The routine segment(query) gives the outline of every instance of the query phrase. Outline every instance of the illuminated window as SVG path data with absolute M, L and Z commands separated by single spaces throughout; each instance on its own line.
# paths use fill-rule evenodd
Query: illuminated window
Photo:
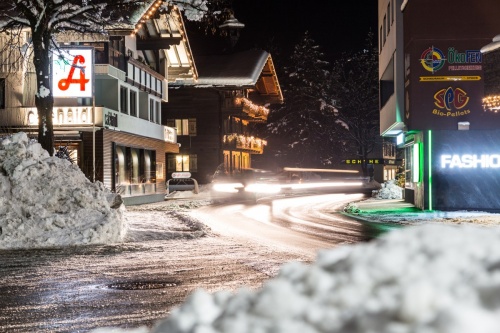
M 188 119 L 168 119 L 167 122 L 167 126 L 172 127 L 174 127 L 178 136 L 183 135 L 197 136 L 196 135 L 197 131 L 196 126 L 196 120 L 195 118 L 192 118 Z
M 147 183 L 156 183 L 156 152 L 153 150 L 126 147 L 117 145 L 115 149 L 115 185 L 123 185 Z
M 197 172 L 197 155 L 195 154 L 187 155 L 180 154 L 176 155 L 170 155 L 168 158 L 168 172 Z
M 420 144 L 416 142 L 413 146 L 413 156 L 412 181 L 415 182 L 419 182 L 420 180 Z

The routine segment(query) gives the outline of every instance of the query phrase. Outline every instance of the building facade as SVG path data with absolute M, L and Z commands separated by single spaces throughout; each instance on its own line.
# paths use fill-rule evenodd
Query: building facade
M 495 194 L 500 178 L 498 171 L 500 164 L 499 145 L 500 125 L 499 114 L 484 102 L 488 72 L 486 60 L 488 56 L 481 51 L 500 31 L 500 25 L 496 14 L 500 9 L 500 2 L 492 0 L 481 0 L 470 2 L 416 0 L 379 0 L 379 18 L 381 135 L 397 137 L 398 147 L 405 150 L 405 200 L 424 210 L 458 210 L 462 209 L 495 211 L 500 209 L 500 201 Z
M 283 99 L 271 56 L 268 52 L 257 50 L 248 50 L 240 52 L 212 56 L 196 56 L 196 62 L 199 75 L 198 80 L 178 80 L 169 84 L 169 103 L 163 104 L 162 117 L 165 125 L 175 127 L 180 148 L 178 153 L 168 154 L 167 169 L 168 176 L 175 172 L 189 172 L 193 178 L 202 184 L 210 182 L 216 170 L 230 175 L 252 167 L 252 155 L 263 153 L 266 141 L 254 135 L 254 124 L 266 122 L 269 110 L 266 105 L 273 103 L 281 103 Z
M 89 179 L 103 182 L 104 186 L 122 195 L 126 204 L 144 203 L 165 200 L 166 154 L 179 152 L 175 129 L 162 125 L 161 104 L 168 102 L 168 79 L 196 77 L 196 71 L 185 32 L 181 15 L 177 8 L 173 7 L 160 11 L 162 0 L 150 2 L 138 12 L 131 14 L 136 18 L 133 24 L 109 27 L 107 35 L 91 34 L 63 34 L 56 36 L 62 50 L 70 55 L 65 63 L 59 58 L 53 59 L 53 72 L 68 70 L 67 78 L 53 78 L 53 82 L 59 82 L 59 86 L 53 84 L 54 104 L 53 117 L 56 145 L 66 152 L 70 159 L 79 166 Z M 3 132 L 25 131 L 36 139 L 38 119 L 34 101 L 36 87 L 32 68 L 29 64 L 14 63 L 8 68 L 2 68 L 0 83 L 2 87 L 2 102 L 0 106 L 0 120 Z M 68 90 L 64 83 L 71 82 L 72 77 L 79 80 L 84 79 L 93 84 L 93 91 L 88 95 L 56 95 L 58 88 Z M 90 70 L 68 65 L 78 60 L 83 64 L 82 60 L 92 64 Z

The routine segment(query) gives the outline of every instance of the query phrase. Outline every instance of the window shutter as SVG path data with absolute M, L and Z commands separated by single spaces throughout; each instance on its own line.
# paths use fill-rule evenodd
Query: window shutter
M 197 132 L 196 125 L 196 118 L 190 118 L 189 121 L 189 135 L 194 136 L 196 136 Z

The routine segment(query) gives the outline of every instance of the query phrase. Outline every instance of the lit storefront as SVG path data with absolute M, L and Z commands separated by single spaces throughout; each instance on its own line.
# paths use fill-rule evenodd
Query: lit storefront
M 481 51 L 500 31 L 500 24 L 495 14 L 500 8 L 500 2 L 488 0 L 478 0 L 472 3 L 462 3 L 451 0 L 436 2 L 430 0 L 406 1 L 402 5 L 396 0 L 379 0 L 379 13 L 381 65 L 381 97 L 381 135 L 398 136 L 398 148 L 404 150 L 405 200 L 424 210 L 480 210 L 495 211 L 500 210 L 500 201 L 494 196 L 500 184 L 499 162 L 500 142 L 500 121 L 496 97 L 500 92 L 500 84 L 488 86 L 491 78 L 499 82 L 500 57 L 492 61 Z M 451 5 L 454 12 L 449 11 Z M 385 9 L 390 10 L 389 16 Z

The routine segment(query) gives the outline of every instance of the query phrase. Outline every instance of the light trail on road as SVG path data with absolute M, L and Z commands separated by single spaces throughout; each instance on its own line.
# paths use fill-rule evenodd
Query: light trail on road
M 342 209 L 347 203 L 364 199 L 364 194 L 348 194 L 336 193 L 295 197 L 271 197 L 260 200 L 255 204 L 238 203 L 214 206 L 209 206 L 199 209 L 192 213 L 195 218 L 202 220 L 215 232 L 228 237 L 232 237 L 241 241 L 256 242 L 267 246 L 300 254 L 313 255 L 319 250 L 346 244 L 350 244 L 365 241 L 377 236 L 381 232 L 377 225 L 358 221 L 346 216 L 341 213 Z

